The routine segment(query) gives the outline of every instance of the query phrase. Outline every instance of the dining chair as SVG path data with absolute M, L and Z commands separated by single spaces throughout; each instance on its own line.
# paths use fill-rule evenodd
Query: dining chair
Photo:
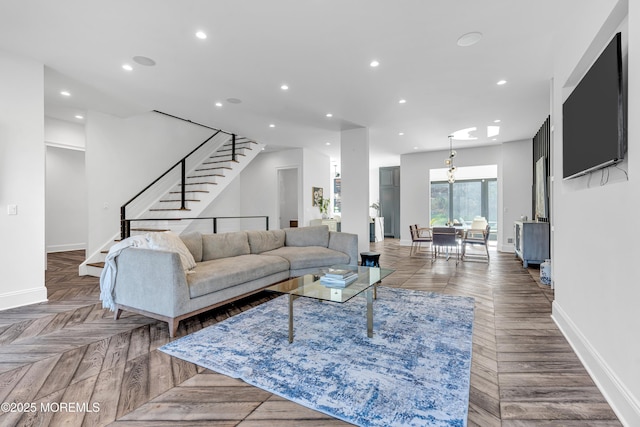
M 452 250 L 455 249 L 456 257 L 456 266 L 460 260 L 459 253 L 459 247 L 456 228 L 452 227 L 435 227 L 432 229 L 433 247 L 433 257 L 432 262 L 434 262 L 439 254 L 446 250 L 447 260 L 449 260 Z
M 420 251 L 422 243 L 427 243 L 432 244 L 432 239 L 431 230 L 428 228 L 421 228 L 416 224 L 414 225 L 410 225 L 410 232 L 412 241 L 412 245 L 410 251 L 410 256 L 412 256 L 418 251 Z
M 489 263 L 490 257 L 488 247 L 488 240 L 490 232 L 491 225 L 487 224 L 483 229 L 476 229 L 472 228 L 466 231 L 464 238 L 462 240 L 462 260 L 465 260 L 465 257 L 469 257 L 466 251 L 466 245 L 477 245 L 484 246 L 486 255 L 475 254 L 470 257 L 485 260 Z

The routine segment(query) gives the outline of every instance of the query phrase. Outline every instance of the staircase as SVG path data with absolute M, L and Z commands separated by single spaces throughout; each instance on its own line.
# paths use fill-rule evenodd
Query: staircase
M 124 236 L 139 234 L 155 231 L 172 231 L 178 234 L 202 226 L 202 221 L 196 219 L 262 150 L 263 145 L 249 139 L 218 131 L 163 175 L 142 191 L 122 207 L 122 213 L 124 228 L 97 251 L 89 256 L 79 267 L 79 274 L 99 277 L 104 266 L 104 261 L 110 247 Z M 208 233 L 212 228 L 207 223 Z

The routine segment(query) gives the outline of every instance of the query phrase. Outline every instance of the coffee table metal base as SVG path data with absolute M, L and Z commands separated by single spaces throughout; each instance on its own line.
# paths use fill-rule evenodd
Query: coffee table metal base
M 367 303 L 367 334 L 368 338 L 373 338 L 373 300 L 377 298 L 377 288 L 378 282 L 365 290 L 365 294 Z M 293 302 L 300 296 L 289 293 L 289 322 L 288 337 L 289 343 L 292 343 L 294 339 L 294 317 Z

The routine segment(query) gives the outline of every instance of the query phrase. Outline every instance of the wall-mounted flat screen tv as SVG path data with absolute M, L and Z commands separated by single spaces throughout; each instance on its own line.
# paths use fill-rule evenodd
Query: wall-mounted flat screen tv
M 622 70 L 621 34 L 619 32 L 604 50 L 563 104 L 563 178 L 568 179 L 580 176 L 595 170 L 607 167 L 623 160 L 626 149 L 626 111 Z

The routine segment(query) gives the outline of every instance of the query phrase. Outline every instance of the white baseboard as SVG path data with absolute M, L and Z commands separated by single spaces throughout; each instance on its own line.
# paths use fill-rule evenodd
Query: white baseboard
M 46 249 L 47 253 L 51 253 L 71 251 L 80 250 L 86 250 L 86 243 L 70 243 L 72 244 L 54 245 L 48 245 Z
M 513 253 L 515 253 L 515 248 L 514 244 L 500 244 L 496 247 L 499 252 Z
M 609 367 L 597 351 L 590 343 L 556 301 L 553 301 L 552 318 L 555 322 L 585 367 L 591 377 L 624 426 L 640 426 L 640 402 L 632 395 L 624 384 Z
M 0 294 L 0 310 L 4 310 L 17 307 L 43 302 L 47 301 L 47 290 L 45 286 L 23 290 Z
M 411 246 L 412 244 L 412 240 L 408 239 L 402 239 L 399 241 L 399 245 L 402 246 Z

